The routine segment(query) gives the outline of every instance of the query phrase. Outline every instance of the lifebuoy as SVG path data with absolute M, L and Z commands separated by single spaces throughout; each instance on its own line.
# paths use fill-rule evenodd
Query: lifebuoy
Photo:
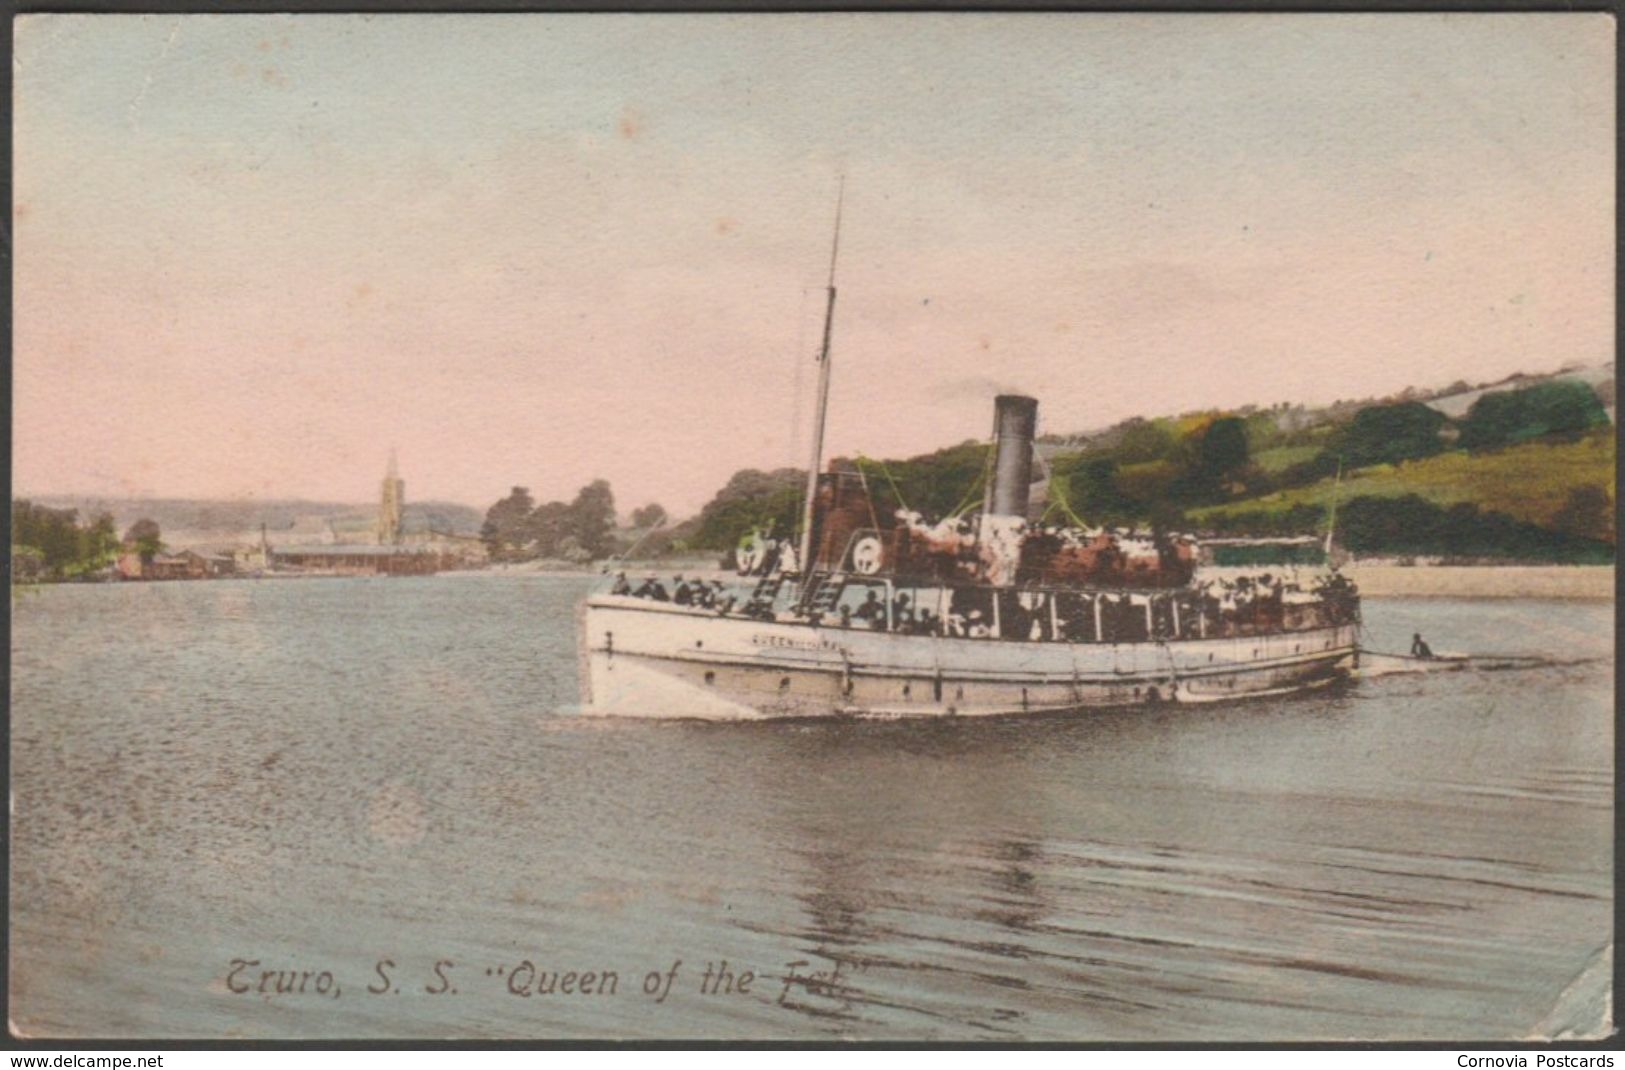
M 880 539 L 874 536 L 865 536 L 857 541 L 852 550 L 852 564 L 855 571 L 865 575 L 872 575 L 880 571 L 884 560 L 884 549 Z

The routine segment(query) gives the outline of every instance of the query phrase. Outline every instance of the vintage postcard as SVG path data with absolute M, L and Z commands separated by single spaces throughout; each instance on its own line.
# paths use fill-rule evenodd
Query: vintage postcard
M 15 395 L 11 519 L 9 1026 L 14 1038 L 1068 1042 L 1550 1041 L 1606 1039 L 1613 1029 L 1615 420 L 1614 21 L 1598 14 L 846 14 L 26 15 L 14 22 Z

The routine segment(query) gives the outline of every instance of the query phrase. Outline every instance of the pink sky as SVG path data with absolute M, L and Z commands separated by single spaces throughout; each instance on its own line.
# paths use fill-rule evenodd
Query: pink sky
M 848 176 L 828 452 L 904 456 L 987 433 L 993 392 L 1014 388 L 1039 396 L 1041 429 L 1064 432 L 1205 406 L 1315 402 L 1613 359 L 1613 23 L 1602 16 L 828 16 L 203 17 L 25 16 L 17 30 L 14 482 L 18 493 L 370 499 L 394 445 L 410 496 L 488 505 L 515 483 L 554 499 L 601 475 L 626 509 L 656 499 L 681 514 L 695 509 L 738 468 L 803 464 L 836 176 Z

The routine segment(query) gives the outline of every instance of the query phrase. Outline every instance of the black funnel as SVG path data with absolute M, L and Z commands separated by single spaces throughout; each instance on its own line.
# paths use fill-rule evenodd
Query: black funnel
M 993 475 L 985 511 L 990 515 L 1026 517 L 1033 464 L 1033 444 L 1036 432 L 1037 399 L 1016 395 L 1000 395 L 995 400 L 995 453 Z

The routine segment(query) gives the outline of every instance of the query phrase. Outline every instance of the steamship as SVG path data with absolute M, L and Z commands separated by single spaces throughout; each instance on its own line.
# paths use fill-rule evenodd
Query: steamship
M 1360 601 L 1354 586 L 1334 571 L 1303 580 L 1290 573 L 1218 574 L 1202 568 L 1202 549 L 1194 538 L 1161 534 L 1146 538 L 1082 525 L 1051 527 L 1029 516 L 1038 401 L 1014 394 L 997 397 L 984 505 L 971 515 L 932 520 L 913 512 L 879 509 L 861 471 L 820 471 L 828 396 L 840 210 L 829 278 L 811 459 L 799 546 L 741 548 L 744 584 L 730 597 L 670 600 L 639 595 L 625 584 L 589 595 L 578 614 L 584 713 L 715 719 L 850 716 L 958 716 L 1077 712 L 1134 705 L 1223 701 L 1321 688 L 1349 678 L 1357 668 Z

